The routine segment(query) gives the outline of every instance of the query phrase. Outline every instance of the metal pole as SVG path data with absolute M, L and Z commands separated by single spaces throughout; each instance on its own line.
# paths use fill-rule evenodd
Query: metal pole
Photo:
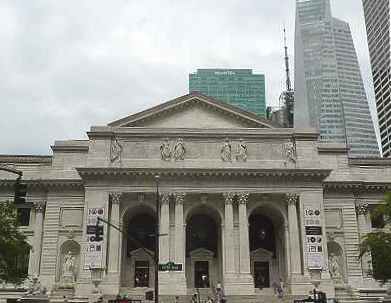
M 155 175 L 156 189 L 156 220 L 155 241 L 155 303 L 159 303 L 159 297 L 158 299 L 159 293 L 159 280 L 158 276 L 159 268 L 159 237 L 160 229 L 159 231 L 160 218 L 159 214 L 160 214 L 159 192 L 159 180 L 160 176 L 159 175 Z

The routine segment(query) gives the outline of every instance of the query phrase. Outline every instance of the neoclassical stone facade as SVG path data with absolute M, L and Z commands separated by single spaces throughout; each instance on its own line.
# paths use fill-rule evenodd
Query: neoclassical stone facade
M 87 297 L 96 290 L 93 282 L 99 280 L 98 288 L 107 297 L 125 293 L 136 296 L 154 287 L 154 241 L 157 189 L 155 176 L 159 174 L 159 263 L 175 262 L 183 270 L 158 272 L 161 296 L 188 295 L 199 289 L 206 294 L 220 282 L 228 296 L 271 296 L 275 285 L 282 284 L 286 293 L 295 296 L 305 296 L 316 285 L 331 297 L 363 296 L 360 290 L 369 288 L 380 293 L 382 288 L 371 276 L 370 256 L 358 259 L 360 239 L 372 229 L 369 213 L 371 207 L 380 203 L 391 184 L 391 161 L 386 159 L 348 159 L 346 146 L 322 144 L 318 142 L 318 134 L 312 130 L 282 129 L 251 114 L 201 95 L 190 94 L 103 126 L 91 127 L 87 140 L 56 141 L 52 148 L 53 156 L 0 156 L 0 163 L 22 170 L 28 187 L 27 201 L 33 203 L 29 226 L 22 227 L 32 246 L 29 261 L 29 274 L 38 276 L 42 284 L 55 296 L 61 291 L 67 291 L 77 297 Z M 119 227 L 121 232 L 103 224 L 103 242 L 93 242 L 88 226 L 94 225 L 97 215 Z M 0 200 L 12 199 L 14 176 L 1 171 Z M 98 279 L 91 274 L 91 260 L 98 260 L 102 275 Z M 11 289 L 0 294 L 0 300 L 17 296 Z

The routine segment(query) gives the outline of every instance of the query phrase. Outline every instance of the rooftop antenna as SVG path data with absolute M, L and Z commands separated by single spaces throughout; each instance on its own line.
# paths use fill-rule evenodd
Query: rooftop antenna
M 286 89 L 289 93 L 292 89 L 292 87 L 290 77 L 289 61 L 288 50 L 286 34 L 286 32 L 285 25 L 283 30 L 284 36 L 284 41 L 285 57 L 285 61 L 286 79 Z

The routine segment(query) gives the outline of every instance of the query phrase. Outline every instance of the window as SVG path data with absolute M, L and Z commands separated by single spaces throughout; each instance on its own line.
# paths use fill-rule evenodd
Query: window
M 30 208 L 18 208 L 17 211 L 17 219 L 19 226 L 29 226 L 30 220 Z
M 373 210 L 374 212 L 374 208 L 372 208 L 370 212 L 371 214 L 371 224 L 372 228 L 374 228 L 379 229 L 384 228 L 385 224 L 384 216 L 382 215 L 375 216 Z

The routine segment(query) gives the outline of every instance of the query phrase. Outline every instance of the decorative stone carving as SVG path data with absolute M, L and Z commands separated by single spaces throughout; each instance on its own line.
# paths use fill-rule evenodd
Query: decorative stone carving
M 122 160 L 121 159 L 121 156 L 123 148 L 122 146 L 117 139 L 118 138 L 114 138 L 111 140 L 110 153 L 110 159 L 111 163 Z
M 233 202 L 233 198 L 234 200 L 235 193 L 231 192 L 226 192 L 228 193 L 223 193 L 224 198 L 225 200 L 225 204 L 232 204 Z
M 111 199 L 112 204 L 118 204 L 120 203 L 120 199 L 122 194 L 121 192 L 112 192 L 109 194 Z
M 73 284 L 75 281 L 75 268 L 76 262 L 75 264 L 76 259 L 74 255 L 73 255 L 71 251 L 68 251 L 64 258 L 62 270 L 62 283 L 65 284 Z
M 33 202 L 36 212 L 42 212 L 40 213 L 44 212 L 46 205 L 46 201 L 44 200 L 40 201 L 37 201 Z
M 161 196 L 161 202 L 162 206 L 164 204 L 168 204 L 170 199 L 170 194 L 168 193 L 163 193 L 159 196 Z
M 171 156 L 172 152 L 171 149 L 171 145 L 167 137 L 164 142 L 161 144 L 160 149 L 161 155 L 161 159 L 165 161 L 169 161 L 171 160 Z
M 357 215 L 367 215 L 369 211 L 369 205 L 368 203 L 360 202 L 360 203 L 356 205 L 356 211 Z
M 185 195 L 187 194 L 183 193 L 174 193 L 175 203 L 178 204 L 182 204 L 183 206 Z
M 343 276 L 342 277 L 342 272 L 340 262 L 340 258 L 336 255 L 333 253 L 332 252 L 329 256 L 329 269 L 331 276 L 334 280 L 341 280 Z
M 47 290 L 44 286 L 43 288 L 42 286 L 37 275 L 35 275 L 31 280 L 27 291 L 26 296 L 35 296 L 46 295 Z
M 232 160 L 232 147 L 230 142 L 228 138 L 227 138 L 223 144 L 220 151 L 221 155 L 221 159 L 225 162 L 231 162 Z
M 291 162 L 296 163 L 297 159 L 296 145 L 294 141 L 290 141 L 283 144 L 283 155 L 287 160 Z
M 299 195 L 295 193 L 290 193 L 286 194 L 286 200 L 288 204 L 288 205 L 295 204 L 297 203 L 299 199 Z
M 237 149 L 236 160 L 241 162 L 245 162 L 247 160 L 248 154 L 247 144 L 241 139 L 240 138 L 240 142 L 238 144 Z
M 181 138 L 179 138 L 176 143 L 174 147 L 173 154 L 173 159 L 176 161 L 184 160 L 185 155 L 186 151 L 183 141 Z
M 239 204 L 247 204 L 249 196 L 249 193 L 245 192 L 241 193 L 237 193 L 238 197 Z

